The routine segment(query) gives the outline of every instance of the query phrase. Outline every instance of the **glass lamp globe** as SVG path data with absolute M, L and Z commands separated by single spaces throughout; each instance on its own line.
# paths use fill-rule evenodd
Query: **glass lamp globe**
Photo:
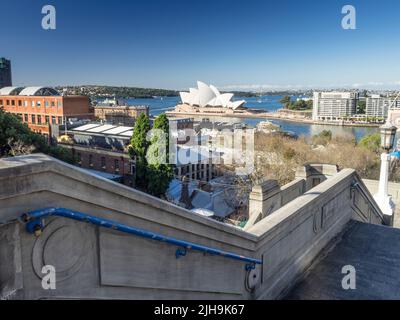
M 389 123 L 386 123 L 386 124 L 380 127 L 381 142 L 381 146 L 384 150 L 388 151 L 393 148 L 394 144 L 395 137 L 397 129 L 397 127 L 393 126 Z

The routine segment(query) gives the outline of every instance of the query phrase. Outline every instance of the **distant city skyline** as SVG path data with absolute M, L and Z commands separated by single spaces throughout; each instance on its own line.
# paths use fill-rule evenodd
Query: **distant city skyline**
M 344 30 L 341 26 L 343 6 L 350 3 L 344 1 L 317 1 L 313 0 L 295 1 L 266 1 L 258 0 L 248 1 L 206 0 L 201 2 L 141 0 L 133 1 L 54 0 L 51 4 L 57 9 L 57 30 L 43 30 L 41 26 L 43 1 L 33 0 L 2 0 L 2 7 L 6 13 L 0 21 L 0 30 L 3 30 L 0 56 L 11 60 L 13 67 L 13 81 L 15 85 L 100 85 L 160 88 L 182 90 L 194 85 L 197 80 L 215 84 L 220 90 L 282 90 L 330 88 L 400 89 L 400 45 L 396 40 L 400 26 L 397 16 L 400 6 L 398 1 L 353 0 L 350 4 L 356 8 L 357 30 Z

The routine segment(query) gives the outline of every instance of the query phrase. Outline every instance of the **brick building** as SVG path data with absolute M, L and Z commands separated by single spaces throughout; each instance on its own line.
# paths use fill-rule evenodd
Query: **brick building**
M 120 181 L 129 186 L 135 186 L 135 160 L 131 158 L 128 153 L 128 148 L 133 132 L 133 127 L 121 126 L 116 126 L 108 124 L 94 123 L 91 123 L 68 130 L 69 141 L 58 141 L 63 146 L 71 149 L 78 161 L 78 165 L 85 169 L 89 169 L 120 176 Z M 183 146 L 179 146 L 179 150 L 186 148 L 184 159 L 178 159 L 174 166 L 175 172 L 175 176 L 180 179 L 184 176 L 196 180 L 208 181 L 216 176 L 216 169 L 212 161 L 215 154 L 211 154 L 206 149 L 198 150 Z M 178 128 L 182 129 L 187 128 L 191 128 L 193 124 L 188 120 L 184 121 L 179 121 Z
M 142 112 L 149 116 L 149 106 L 138 106 L 106 105 L 101 104 L 94 107 L 94 112 L 96 119 L 103 120 L 110 124 L 128 126 L 133 126 L 136 120 Z
M 118 151 L 114 151 L 77 145 L 76 144 L 71 146 L 67 145 L 63 145 L 63 147 L 70 148 L 77 161 L 78 166 L 88 169 L 115 175 L 119 177 L 118 181 L 128 186 L 133 187 L 135 186 L 135 169 L 134 160 L 131 159 L 128 154 Z
M 46 87 L 5 87 L 0 90 L 0 107 L 3 107 L 5 111 L 19 115 L 22 121 L 27 124 L 34 131 L 49 137 L 51 132 L 50 127 L 51 124 L 63 124 L 68 118 L 85 119 L 93 119 L 93 111 L 90 105 L 89 98 L 84 96 L 62 96 L 54 89 Z
M 64 147 L 71 149 L 77 160 L 78 166 L 87 169 L 94 170 L 118 176 L 120 177 L 119 181 L 124 184 L 133 187 L 135 184 L 135 161 L 128 155 L 127 150 L 133 131 L 133 127 L 116 126 L 97 123 L 91 123 L 69 130 L 68 129 L 69 141 L 65 142 L 58 142 Z

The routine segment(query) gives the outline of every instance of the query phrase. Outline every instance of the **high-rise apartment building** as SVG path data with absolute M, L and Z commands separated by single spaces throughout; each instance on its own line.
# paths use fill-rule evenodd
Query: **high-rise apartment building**
M 400 100 L 395 100 L 395 98 L 393 97 L 382 97 L 379 95 L 371 95 L 373 96 L 367 98 L 366 101 L 366 115 L 370 117 L 372 117 L 387 118 L 389 109 L 399 109 L 400 107 Z
M 0 58 L 0 88 L 11 86 L 12 86 L 12 81 L 11 64 L 10 60 L 8 60 L 4 58 Z
M 346 117 L 356 114 L 357 105 L 359 97 L 359 94 L 356 92 L 314 92 L 313 107 L 313 120 L 318 121 L 334 121 L 341 120 Z

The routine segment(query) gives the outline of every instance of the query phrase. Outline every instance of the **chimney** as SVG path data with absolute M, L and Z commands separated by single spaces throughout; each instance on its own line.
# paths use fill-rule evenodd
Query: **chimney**
M 182 183 L 181 196 L 179 202 L 184 205 L 185 208 L 188 209 L 192 209 L 193 207 L 191 203 L 191 200 L 189 196 L 189 190 L 188 186 L 189 180 L 190 179 L 185 176 L 183 176 L 182 179 Z

